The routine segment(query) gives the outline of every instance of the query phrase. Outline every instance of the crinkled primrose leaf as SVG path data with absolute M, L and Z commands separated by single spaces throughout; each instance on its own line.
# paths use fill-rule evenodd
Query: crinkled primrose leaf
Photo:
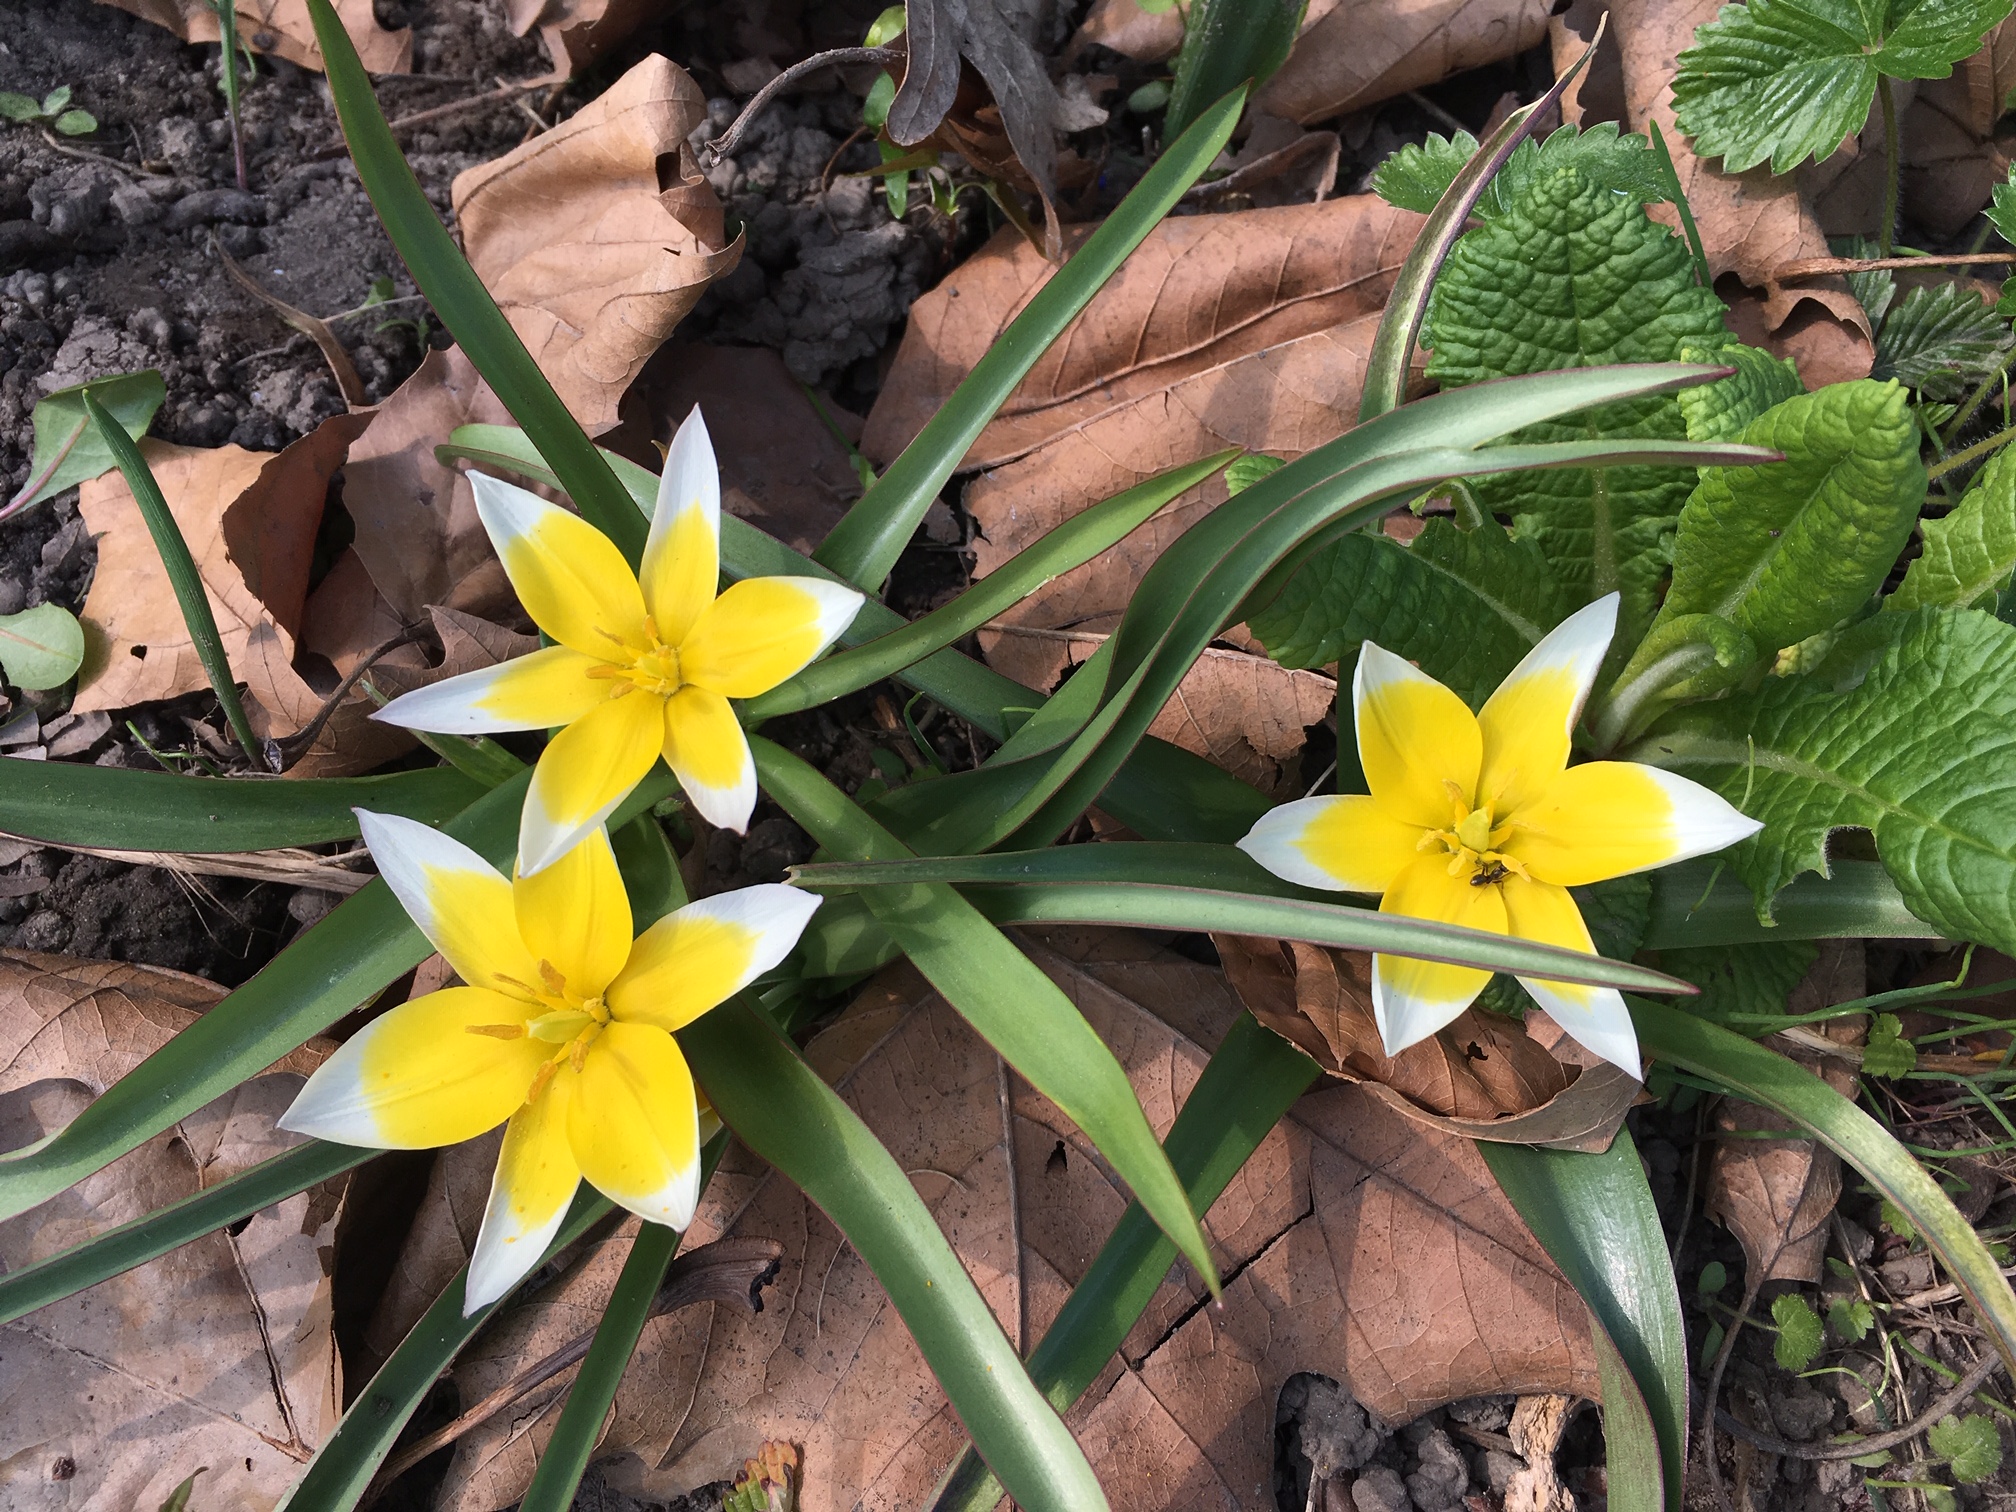
M 1689 438 L 1698 441 L 1734 441 L 1740 439 L 1750 423 L 1776 405 L 1805 391 L 1794 363 L 1754 347 L 1736 344 L 1711 347 L 1683 347 L 1680 360 L 1692 362 L 1720 362 L 1737 370 L 1724 379 L 1683 391 L 1677 396 Z
M 1988 462 L 1955 509 L 1942 519 L 1926 519 L 1920 526 L 1923 542 L 1922 554 L 1910 563 L 1900 587 L 1883 601 L 1885 610 L 1902 611 L 1932 605 L 1994 609 L 1997 596 L 2009 585 L 2016 568 L 2016 457 L 2004 450 Z
M 1473 213 L 1484 221 L 1502 215 L 1536 177 L 1566 167 L 1576 167 L 1598 186 L 1648 204 L 1668 197 L 1654 156 L 1645 137 L 1621 133 L 1615 122 L 1600 122 L 1585 130 L 1564 124 L 1543 141 L 1524 139 L 1481 194 Z M 1432 210 L 1480 145 L 1469 132 L 1459 132 L 1453 139 L 1431 133 L 1424 144 L 1406 144 L 1374 170 L 1371 188 L 1393 206 L 1425 214 Z

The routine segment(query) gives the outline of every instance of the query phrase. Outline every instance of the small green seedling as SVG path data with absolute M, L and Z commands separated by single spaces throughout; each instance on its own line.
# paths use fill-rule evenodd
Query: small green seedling
M 58 605 L 45 603 L 12 615 L 0 616 L 0 667 L 4 667 L 8 680 L 23 690 L 36 691 L 58 687 L 77 674 L 85 653 L 84 635 L 76 616 Z
M 0 91 L 0 117 L 19 124 L 48 126 L 61 135 L 74 137 L 87 135 L 98 130 L 98 121 L 89 111 L 68 106 L 72 95 L 71 85 L 61 85 L 49 92 L 39 103 L 29 96 L 13 92 Z
M 1808 1368 L 1821 1349 L 1824 1339 L 1820 1316 L 1805 1298 L 1797 1293 L 1787 1293 L 1775 1299 L 1772 1305 L 1772 1317 L 1777 1326 L 1774 1356 L 1778 1364 L 1787 1371 L 1800 1372 Z
M 17 493 L 0 506 L 0 521 L 113 468 L 113 454 L 92 430 L 82 402 L 83 384 L 52 392 L 36 403 L 32 417 L 33 449 L 28 478 Z M 141 372 L 94 379 L 89 383 L 97 400 L 136 441 L 144 435 L 167 396 L 161 373 L 150 368 Z
M 1998 1432 L 1992 1419 L 1981 1413 L 1962 1417 L 1948 1415 L 1930 1429 L 1927 1440 L 1932 1453 L 1945 1461 L 1954 1479 L 1962 1484 L 1974 1484 L 1992 1477 L 2001 1467 L 2002 1453 Z

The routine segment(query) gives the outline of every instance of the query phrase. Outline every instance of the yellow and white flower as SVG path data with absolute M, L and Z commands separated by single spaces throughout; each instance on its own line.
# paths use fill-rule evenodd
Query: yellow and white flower
M 788 679 L 825 650 L 851 624 L 863 600 L 856 590 L 809 576 L 745 579 L 718 595 L 720 483 L 712 446 L 697 407 L 679 429 L 667 457 L 640 573 L 633 573 L 613 543 L 581 518 L 521 488 L 478 473 L 472 477 L 478 514 L 525 609 L 554 645 L 488 669 L 444 680 L 393 700 L 376 717 L 396 725 L 436 733 L 469 735 L 563 726 L 540 756 L 522 814 L 518 866 L 528 874 L 549 866 L 607 818 L 663 754 L 696 810 L 712 824 L 739 832 L 746 829 L 757 793 L 751 752 L 729 700 L 753 698 Z
M 705 899 L 673 912 L 633 939 L 631 909 L 605 832 L 598 828 L 553 866 L 509 882 L 468 847 L 413 820 L 357 811 L 382 878 L 464 983 L 399 1005 L 370 1023 L 316 1070 L 280 1123 L 283 1128 L 338 1143 L 386 1150 L 454 1145 L 509 1121 L 467 1281 L 465 1312 L 500 1298 L 538 1262 L 584 1177 L 612 1201 L 655 1223 L 684 1229 L 698 1202 L 702 1104 L 674 1034 L 779 963 L 794 946 L 820 899 L 787 885 L 761 885 Z
M 1721 850 L 1762 828 L 1715 793 L 1685 778 L 1636 762 L 1596 761 L 1568 767 L 1571 737 L 1614 632 L 1618 599 L 1613 593 L 1570 616 L 1533 648 L 1476 714 L 1445 686 L 1368 640 L 1362 648 L 1352 686 L 1358 746 L 1371 795 L 1306 798 L 1274 809 L 1238 844 L 1276 876 L 1310 887 L 1380 894 L 1382 911 L 1450 923 L 1594 953 L 1592 940 L 1569 889 Z M 1465 1011 L 1490 978 L 1485 970 L 1380 954 L 1374 959 L 1374 1011 L 1388 1055 L 1426 1038 Z M 1520 978 L 1526 988 L 1576 1041 L 1637 1077 L 1642 1070 L 1628 1010 L 1615 989 Z

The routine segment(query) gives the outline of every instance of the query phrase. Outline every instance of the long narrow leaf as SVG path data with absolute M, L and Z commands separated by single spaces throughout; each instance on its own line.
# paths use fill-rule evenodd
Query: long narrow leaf
M 0 762 L 0 831 L 53 844 L 204 854 L 251 851 L 355 839 L 359 832 L 353 809 L 364 808 L 439 824 L 482 798 L 485 788 L 448 767 L 353 779 L 217 779 L 56 762 Z
M 949 886 L 927 884 L 901 889 L 876 889 L 868 906 L 920 971 L 1011 1066 L 1077 1124 L 1216 1292 L 1218 1281 L 1204 1235 L 1119 1063 L 1069 998 L 969 902 Z M 750 741 L 764 789 L 827 849 L 866 858 L 903 856 L 901 844 L 806 762 L 758 736 Z
M 1830 879 L 1808 874 L 1795 880 L 1774 898 L 1775 925 L 1758 920 L 1755 899 L 1748 886 L 1717 862 L 1703 859 L 1654 872 L 1651 918 L 1644 944 L 1648 948 L 1702 947 L 1816 938 L 1940 939 L 1938 931 L 1912 914 L 1881 862 L 1835 861 Z
M 1678 1289 L 1659 1215 L 1629 1131 L 1621 1129 L 1607 1151 L 1596 1155 L 1481 1140 L 1477 1147 L 1510 1201 L 1589 1308 L 1623 1378 L 1605 1378 L 1605 1436 L 1610 1458 L 1610 1502 L 1620 1512 L 1679 1512 L 1687 1443 L 1688 1365 Z M 1638 1473 L 1623 1473 L 1627 1459 Z
M 1171 1129 L 1164 1146 L 1195 1210 L 1205 1213 L 1290 1106 L 1321 1074 L 1314 1061 L 1243 1013 L 1207 1064 Z M 1175 1259 L 1175 1248 L 1136 1202 L 1131 1204 L 1029 1358 L 1030 1377 L 1056 1409 L 1066 1411 L 1097 1377 L 1153 1297 Z M 990 1512 L 1002 1496 L 1000 1485 L 970 1448 L 941 1481 L 931 1512 Z
M 900 456 L 850 510 L 813 555 L 847 580 L 874 591 L 886 578 L 926 512 L 977 437 L 1028 372 L 1129 255 L 1216 159 L 1241 115 L 1247 92 L 1241 87 L 1209 107 L 1169 147 L 1115 209 L 1032 298 Z
M 0 1278 L 0 1325 L 126 1271 L 364 1163 L 378 1152 L 311 1140 L 206 1189 Z
M 1928 1171 L 1876 1121 L 1812 1073 L 1782 1055 L 1709 1022 L 1643 999 L 1627 999 L 1643 1051 L 1789 1117 L 1845 1160 L 1910 1219 L 1993 1338 L 2004 1359 L 2016 1370 L 2016 1297 L 1989 1249 Z
M 647 531 L 602 456 L 551 387 L 518 336 L 446 231 L 406 162 L 379 107 L 352 42 L 328 0 L 306 0 L 323 58 L 328 88 L 359 176 L 390 238 L 435 311 L 565 485 L 583 515 L 611 538 L 635 566 L 641 555 Z
M 464 1318 L 466 1266 L 453 1279 L 348 1408 L 334 1432 L 322 1443 L 303 1475 L 280 1502 L 276 1512 L 347 1512 L 359 1503 L 411 1417 L 434 1384 L 476 1332 L 510 1300 L 510 1294 Z M 541 1260 L 543 1264 L 613 1210 L 611 1203 L 584 1184 Z
M 1018 1503 L 1032 1512 L 1105 1512 L 1106 1501 L 1082 1453 L 1056 1413 L 1033 1386 L 1010 1342 L 900 1166 L 860 1119 L 753 1007 L 734 999 L 679 1032 L 702 1087 L 724 1120 L 757 1155 L 771 1163 L 826 1213 L 877 1277 L 978 1448 Z

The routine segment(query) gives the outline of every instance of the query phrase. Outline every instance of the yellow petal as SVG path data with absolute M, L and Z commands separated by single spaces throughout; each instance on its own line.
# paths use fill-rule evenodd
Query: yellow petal
M 612 680 L 587 677 L 588 670 L 605 664 L 602 660 L 562 646 L 553 646 L 480 670 L 445 679 L 394 699 L 373 717 L 404 728 L 463 735 L 548 728 L 573 722 L 609 699 L 616 685 Z
M 756 798 L 756 778 L 747 740 L 725 696 L 691 685 L 679 689 L 665 704 L 662 736 L 664 757 L 698 812 L 711 824 L 740 833 L 745 832 Z
M 1390 817 L 1418 828 L 1448 828 L 1458 819 L 1449 785 L 1453 783 L 1466 807 L 1475 790 L 1482 756 L 1482 739 L 1476 718 L 1455 694 L 1402 659 L 1369 641 L 1363 644 L 1352 684 L 1358 746 L 1371 794 Z
M 782 884 L 763 884 L 700 900 L 665 916 L 636 939 L 626 966 L 610 985 L 605 998 L 613 1015 L 620 1021 L 652 1025 L 670 1032 L 686 1025 L 780 963 L 791 951 L 820 902 L 818 896 Z
M 679 646 L 681 676 L 688 682 L 730 698 L 749 699 L 771 689 L 806 666 L 851 623 L 863 600 L 857 591 L 813 577 L 749 578 L 732 585 L 703 612 Z
M 559 732 L 541 754 L 521 814 L 518 863 L 520 876 L 532 875 L 554 863 L 606 819 L 653 766 L 662 743 L 664 701 L 641 690 L 613 699 Z
M 690 1222 L 697 1201 L 699 1180 L 699 1130 L 695 1087 L 684 1056 L 668 1032 L 639 1024 L 614 1023 L 605 1028 L 587 1052 L 568 1122 L 569 1140 L 583 1175 L 605 1196 L 649 1221 L 682 1230 Z
M 357 809 L 362 833 L 382 876 L 415 924 L 466 983 L 524 999 L 537 992 L 536 958 L 527 951 L 516 927 L 509 882 L 480 856 L 450 836 L 404 817 L 376 814 Z
M 555 968 L 565 980 L 565 991 L 581 999 L 598 996 L 625 964 L 633 937 L 632 912 L 606 831 L 598 828 L 541 872 L 520 876 L 513 885 L 514 909 L 519 932 L 529 952 Z
M 678 645 L 716 597 L 719 577 L 719 478 L 715 455 L 697 404 L 675 434 L 661 479 L 641 572 L 644 597 L 663 643 Z
M 1636 1078 L 1643 1074 L 1629 1011 L 1616 989 L 1520 977 L 1522 984 L 1572 1038 Z M 1509 933 L 1517 937 L 1593 954 L 1597 953 L 1579 908 L 1565 887 L 1529 881 L 1512 876 L 1502 885 Z
M 578 1097 L 576 1073 L 563 1064 L 542 1094 L 512 1117 L 501 1149 L 483 1222 L 470 1261 L 465 1290 L 464 1317 L 505 1295 L 536 1266 L 564 1218 L 582 1175 L 568 1139 L 568 1111 Z
M 1379 953 L 1375 958 L 1373 988 L 1375 1015 L 1387 1053 L 1391 1056 L 1433 1034 L 1463 1012 L 1482 990 L 1492 974 L 1484 970 Z M 1506 928 L 1505 906 L 1498 886 L 1473 886 L 1467 878 L 1450 876 L 1447 856 L 1423 854 L 1401 871 L 1381 901 L 1381 912 L 1399 914 L 1503 934 Z
M 522 1105 L 536 1073 L 552 1048 L 528 1037 L 509 1039 L 469 1031 L 473 1028 L 522 1025 L 536 1008 L 487 989 L 457 986 L 398 1005 L 363 1027 L 314 1072 L 280 1123 L 283 1128 L 338 1143 L 372 1148 L 425 1149 L 458 1143 L 494 1128 Z
M 1684 777 L 1634 762 L 1590 762 L 1564 771 L 1531 802 L 1510 813 L 1514 828 L 1502 849 L 1522 862 L 1535 880 L 1566 886 L 1583 885 L 1718 851 L 1755 833 L 1762 825 L 1744 816 L 1718 795 Z
M 620 647 L 644 649 L 644 600 L 634 573 L 616 546 L 585 520 L 524 490 L 479 473 L 471 475 L 479 516 L 523 605 L 540 629 L 558 643 L 589 655 L 606 658 Z
M 1416 859 L 1423 830 L 1392 818 L 1371 797 L 1349 795 L 1303 799 L 1278 806 L 1263 817 L 1237 845 L 1268 871 L 1302 886 L 1382 894 L 1402 869 Z
M 1487 701 L 1477 718 L 1483 735 L 1483 764 L 1479 787 L 1479 803 L 1490 803 L 1499 817 L 1534 798 L 1565 767 L 1570 753 L 1570 739 L 1614 633 L 1619 595 L 1613 592 L 1568 617 L 1529 652 Z

